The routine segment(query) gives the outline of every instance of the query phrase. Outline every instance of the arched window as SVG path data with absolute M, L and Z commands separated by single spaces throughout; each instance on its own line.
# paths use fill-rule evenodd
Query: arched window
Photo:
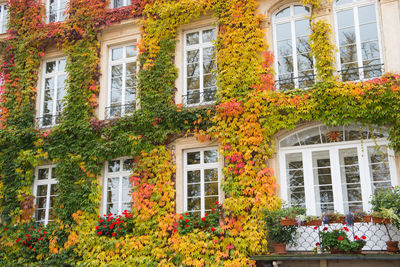
M 321 125 L 303 130 L 290 135 L 280 141 L 279 152 L 281 176 L 281 190 L 282 198 L 290 204 L 306 207 L 309 214 L 314 215 L 320 215 L 325 211 L 336 211 L 342 213 L 353 212 L 357 209 L 369 210 L 369 204 L 370 196 L 378 189 L 397 185 L 398 181 L 396 177 L 394 152 L 388 148 L 387 133 L 384 129 L 372 128 L 364 128 L 357 125 L 334 127 L 329 127 Z
M 310 33 L 310 27 L 309 22 L 310 8 L 299 5 L 292 5 L 281 10 L 273 17 L 274 27 L 275 53 L 276 59 L 277 85 L 278 89 L 283 90 L 288 90 L 296 88 L 308 87 L 312 85 L 314 81 L 313 59 L 310 55 L 310 47 L 308 41 L 308 37 Z
M 383 61 L 382 59 L 377 7 L 375 0 L 336 0 L 335 5 L 336 30 L 337 44 L 339 50 L 339 54 L 338 63 L 340 63 L 340 73 L 343 81 L 347 81 L 364 80 L 379 77 L 383 72 Z

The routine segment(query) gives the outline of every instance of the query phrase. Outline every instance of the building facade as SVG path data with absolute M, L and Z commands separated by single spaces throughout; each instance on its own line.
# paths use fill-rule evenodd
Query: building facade
M 193 0 L 178 1 L 144 0 L 129 1 L 77 0 L 11 0 L 0 4 L 0 19 L 3 83 L 1 95 L 0 205 L 2 228 L 0 263 L 12 264 L 166 266 L 238 266 L 251 264 L 250 257 L 269 252 L 263 220 L 263 210 L 278 208 L 282 202 L 306 208 L 308 215 L 320 216 L 329 210 L 345 214 L 358 210 L 371 211 L 370 199 L 376 190 L 399 185 L 400 172 L 398 123 L 400 76 L 400 2 L 396 0 L 280 1 L 262 0 Z M 322 266 L 327 261 L 299 262 L 305 266 Z M 379 263 L 388 267 L 396 263 L 394 258 Z M 118 215 L 122 218 L 121 233 L 116 232 Z M 207 217 L 215 215 L 219 219 L 209 223 Z M 374 264 L 355 261 L 346 264 Z

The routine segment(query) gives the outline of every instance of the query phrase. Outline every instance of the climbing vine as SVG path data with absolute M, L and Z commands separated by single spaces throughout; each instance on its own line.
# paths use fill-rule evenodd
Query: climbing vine
M 1 67 L 5 80 L 0 103 L 1 117 L 0 142 L 0 265 L 31 264 L 53 266 L 70 265 L 195 266 L 248 266 L 252 255 L 267 252 L 266 230 L 262 219 L 264 210 L 278 208 L 281 202 L 277 194 L 278 186 L 269 161 L 275 153 L 274 135 L 281 130 L 293 128 L 302 121 L 319 121 L 328 125 L 345 125 L 356 123 L 389 127 L 391 145 L 395 151 L 400 151 L 400 76 L 390 74 L 364 83 L 343 83 L 334 78 L 334 46 L 330 43 L 331 31 L 329 25 L 312 15 L 310 43 L 319 82 L 309 91 L 278 92 L 274 89 L 273 54 L 268 53 L 256 0 L 133 0 L 131 6 L 108 10 L 108 2 L 103 0 L 70 0 L 66 22 L 43 23 L 44 7 L 36 0 L 9 0 L 9 37 L 1 42 L 0 49 L 3 56 Z M 135 17 L 141 26 L 142 38 L 138 46 L 141 69 L 138 75 L 138 92 L 141 107 L 133 114 L 116 120 L 98 121 L 95 111 L 98 105 L 100 45 L 98 37 L 102 28 Z M 212 226 L 203 217 L 192 224 L 190 215 L 176 214 L 175 167 L 171 144 L 174 139 L 194 134 L 201 140 L 218 139 L 224 163 L 222 187 L 225 195 L 223 205 L 216 203 L 217 214 L 211 214 Z M 209 13 L 214 15 L 218 29 L 218 37 L 216 43 L 218 63 L 218 100 L 215 106 L 188 108 L 174 104 L 175 83 L 178 73 L 174 63 L 178 27 Z M 55 47 L 62 50 L 67 59 L 67 92 L 59 124 L 49 130 L 38 130 L 34 120 L 37 85 L 40 63 L 48 49 Z M 132 186 L 132 209 L 122 234 L 118 234 L 119 221 L 112 216 L 100 214 L 101 187 L 98 181 L 104 161 L 128 155 L 136 160 L 130 179 Z M 43 228 L 32 221 L 34 210 L 32 187 L 35 166 L 56 164 L 57 196 L 54 206 L 56 221 Z M 313 10 L 321 8 L 321 1 L 306 1 L 302 4 L 312 5 Z M 99 227 L 110 229 L 103 233 Z

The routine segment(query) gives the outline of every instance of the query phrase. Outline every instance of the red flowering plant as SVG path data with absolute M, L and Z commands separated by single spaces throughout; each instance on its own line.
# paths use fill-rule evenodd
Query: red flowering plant
M 202 218 L 194 213 L 187 212 L 179 216 L 177 223 L 175 223 L 175 227 L 174 232 L 178 232 L 180 234 L 184 234 L 191 233 L 196 228 L 198 228 L 209 231 L 213 233 L 218 232 L 220 219 L 222 217 L 223 213 L 222 205 L 217 201 L 216 203 L 216 207 L 205 213 L 205 214 Z
M 42 225 L 38 226 L 34 225 L 26 225 L 24 230 L 18 233 L 17 237 L 15 240 L 15 244 L 22 246 L 23 253 L 30 255 L 34 257 L 39 254 L 44 253 L 48 253 L 49 249 L 48 229 Z
M 114 215 L 111 213 L 103 217 L 99 217 L 98 225 L 96 227 L 96 235 L 101 236 L 114 237 L 118 238 L 127 234 L 131 232 L 134 228 L 134 222 L 132 214 L 126 210 L 120 215 Z
M 345 227 L 342 229 L 336 229 L 332 231 L 326 231 L 329 229 L 325 228 L 319 232 L 321 239 L 321 246 L 323 251 L 330 251 L 334 250 L 343 252 L 344 253 L 354 253 L 360 250 L 365 246 L 366 242 L 366 236 L 359 237 L 354 235 L 354 241 L 351 241 L 346 233 L 350 230 Z

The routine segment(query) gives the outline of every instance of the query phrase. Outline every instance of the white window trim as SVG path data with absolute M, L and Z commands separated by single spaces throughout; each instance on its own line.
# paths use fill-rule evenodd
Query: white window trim
M 379 50 L 379 54 L 382 66 L 384 66 L 384 62 L 382 40 L 381 36 L 380 15 L 379 6 L 377 0 L 367 0 L 359 2 L 354 3 L 354 2 L 346 4 L 340 5 L 336 5 L 336 0 L 334 0 L 333 4 L 334 10 L 334 21 L 336 44 L 337 48 L 336 56 L 336 60 L 338 67 L 338 71 L 341 73 L 342 69 L 340 57 L 340 51 L 339 30 L 338 25 L 337 12 L 353 9 L 354 21 L 354 25 L 356 38 L 357 56 L 358 71 L 360 79 L 359 81 L 364 81 L 370 79 L 364 79 L 363 66 L 362 52 L 360 34 L 360 27 L 358 15 L 358 8 L 363 6 L 374 5 L 375 7 L 378 41 Z
M 199 77 L 200 89 L 199 87 L 200 95 L 200 102 L 193 104 L 187 104 L 187 97 L 185 103 L 182 103 L 188 107 L 195 106 L 211 104 L 215 103 L 215 101 L 211 101 L 205 102 L 204 99 L 204 93 L 203 82 L 204 78 L 203 61 L 203 48 L 215 47 L 216 49 L 214 42 L 208 42 L 206 43 L 200 42 L 196 45 L 192 45 L 188 46 L 186 38 L 187 34 L 190 34 L 196 32 L 202 32 L 202 31 L 215 29 L 216 33 L 216 37 L 218 38 L 218 27 L 212 26 L 208 26 L 204 27 L 200 27 L 195 29 L 189 30 L 183 32 L 183 38 L 184 54 L 183 58 L 184 72 L 183 78 L 184 85 L 183 96 L 188 96 L 187 83 L 187 52 L 193 50 L 199 49 L 200 54 L 199 55 Z M 215 55 L 215 59 L 217 63 L 217 59 Z
M 65 16 L 64 20 L 60 20 L 62 13 L 66 12 L 68 8 L 69 1 L 67 0 L 65 9 L 61 9 L 61 0 L 55 0 L 57 1 L 56 18 L 54 22 L 51 23 L 57 22 L 61 22 L 65 20 L 68 14 L 65 14 Z M 46 23 L 50 23 L 50 0 L 47 0 L 46 3 Z
M 114 0 L 111 0 L 110 5 L 110 6 L 112 9 L 115 8 L 120 8 L 124 7 L 129 6 L 133 3 L 132 2 L 128 3 L 128 0 L 123 0 L 123 3 L 121 7 L 115 7 L 114 2 Z
M 218 201 L 221 202 L 222 198 L 221 183 L 222 171 L 220 167 L 220 156 L 218 152 L 218 162 L 212 163 L 204 163 L 204 151 L 214 150 L 216 149 L 218 151 L 218 146 L 211 146 L 209 147 L 205 147 L 189 149 L 185 149 L 183 152 L 183 187 L 184 203 L 183 207 L 185 212 L 189 209 L 187 207 L 188 205 L 187 200 L 188 196 L 187 189 L 187 171 L 196 170 L 202 170 L 208 168 L 214 168 L 218 169 Z M 200 202 L 201 217 L 205 216 L 205 195 L 204 186 L 205 184 L 204 179 L 204 175 L 201 175 L 200 182 L 200 198 L 201 204 Z M 187 162 L 187 154 L 192 152 L 200 152 L 200 164 L 188 165 Z
M 35 205 L 34 220 L 36 221 L 35 215 L 36 211 L 36 205 L 37 187 L 41 185 L 48 185 L 48 188 L 46 197 L 46 201 L 45 218 L 44 225 L 47 225 L 49 222 L 50 193 L 50 189 L 51 185 L 59 183 L 56 179 L 52 179 L 52 169 L 56 167 L 56 165 L 44 165 L 39 167 L 35 168 L 35 178 L 33 186 L 33 195 L 35 196 L 35 200 L 34 201 Z M 45 180 L 38 180 L 38 175 L 39 169 L 49 169 L 49 179 Z
M 276 28 L 277 24 L 284 23 L 291 23 L 291 42 L 292 48 L 293 68 L 293 72 L 294 88 L 300 88 L 299 83 L 299 75 L 297 62 L 296 39 L 295 22 L 298 20 L 308 19 L 311 15 L 312 9 L 313 8 L 307 5 L 310 10 L 309 14 L 294 15 L 294 6 L 299 5 L 304 6 L 299 3 L 294 3 L 289 5 L 285 5 L 280 8 L 274 13 L 272 17 L 273 29 L 273 33 L 274 51 L 276 58 L 274 61 L 274 67 L 276 71 L 275 79 L 279 81 L 279 75 L 278 52 L 278 48 L 277 37 L 276 32 L 277 32 Z M 278 13 L 286 8 L 290 8 L 290 17 L 281 18 L 277 19 L 276 16 Z M 314 76 L 316 71 L 315 68 L 315 59 L 313 59 Z
M 388 157 L 392 186 L 399 185 L 397 176 L 395 160 L 395 154 L 393 150 L 389 148 L 388 141 L 384 138 L 379 138 L 375 140 L 363 140 L 349 141 L 321 144 L 279 148 L 279 153 L 280 181 L 281 187 L 280 191 L 281 197 L 284 201 L 288 202 L 289 198 L 288 193 L 288 180 L 286 169 L 286 154 L 297 153 L 302 153 L 304 177 L 305 201 L 305 205 L 307 210 L 307 214 L 312 215 L 318 215 L 315 194 L 313 176 L 312 170 L 313 170 L 311 158 L 314 151 L 329 151 L 331 162 L 332 187 L 334 200 L 334 207 L 336 212 L 344 213 L 344 202 L 342 194 L 342 186 L 339 160 L 339 149 L 353 148 L 357 148 L 359 159 L 360 181 L 362 193 L 362 199 L 364 211 L 371 211 L 371 206 L 369 202 L 372 193 L 371 186 L 372 180 L 369 168 L 369 160 L 367 147 L 376 146 L 387 146 Z M 303 131 L 316 127 L 315 126 L 300 130 Z
M 1 9 L 0 18 L 0 34 L 5 34 L 7 31 L 8 13 L 8 7 L 7 3 L 1 3 L 0 5 Z M 7 11 L 5 15 L 4 13 L 5 8 Z M 4 28 L 4 32 L 3 30 Z M 5 24 L 7 25 L 4 25 Z
M 57 111 L 57 99 L 58 87 L 56 86 L 54 90 L 53 104 L 52 117 L 52 124 L 47 126 L 42 125 L 44 113 L 43 115 L 44 108 L 45 90 L 46 83 L 45 85 L 45 82 L 46 78 L 49 78 L 54 77 L 55 79 L 55 85 L 59 84 L 58 83 L 58 76 L 61 75 L 65 74 L 68 79 L 67 71 L 61 72 L 56 71 L 55 73 L 51 74 L 46 74 L 46 64 L 49 62 L 55 61 L 56 63 L 56 70 L 58 70 L 59 60 L 67 60 L 66 57 L 58 57 L 56 58 L 50 59 L 43 62 L 42 75 L 41 95 L 40 100 L 39 124 L 39 128 L 49 128 L 53 127 L 58 124 L 57 123 L 56 119 Z M 65 85 L 65 89 L 67 92 L 67 85 Z
M 111 115 L 106 115 L 105 119 L 121 118 L 127 115 L 130 115 L 131 113 L 125 113 L 125 108 L 126 82 L 125 84 L 126 78 L 126 64 L 129 63 L 136 62 L 136 74 L 138 74 L 140 67 L 138 59 L 138 55 L 134 57 L 129 58 L 125 58 L 126 52 L 126 46 L 137 45 L 137 40 L 135 39 L 130 42 L 118 45 L 108 46 L 108 77 L 107 85 L 108 83 L 107 100 L 107 104 L 105 108 L 105 112 L 107 113 L 107 109 L 111 109 L 111 93 L 112 71 L 112 66 L 123 64 L 122 75 L 122 87 L 121 104 L 120 102 L 121 108 L 121 117 L 111 117 Z M 112 49 L 123 48 L 123 52 L 124 58 L 119 60 L 113 61 L 112 58 Z M 135 90 L 136 94 L 134 102 L 135 102 L 135 110 L 137 110 L 139 103 L 137 83 L 139 78 L 136 76 L 136 86 Z
M 126 171 L 121 171 L 124 165 L 120 165 L 120 171 L 118 172 L 112 173 L 108 173 L 108 161 L 106 161 L 105 166 L 103 185 L 103 203 L 102 214 L 100 215 L 107 215 L 107 193 L 108 179 L 117 177 L 119 178 L 118 199 L 118 214 L 112 214 L 115 215 L 121 215 L 123 211 L 122 210 L 122 177 L 126 176 L 130 177 L 131 175 L 132 170 Z M 123 161 L 129 159 L 133 159 L 130 157 L 122 157 L 115 159 L 114 159 L 110 161 L 119 160 L 123 163 Z

